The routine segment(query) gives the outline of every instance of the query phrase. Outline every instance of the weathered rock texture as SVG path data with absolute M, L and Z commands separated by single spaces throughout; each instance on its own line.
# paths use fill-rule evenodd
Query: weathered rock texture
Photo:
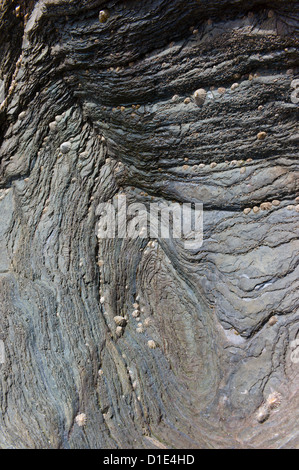
M 224 0 L 110 0 L 57 0 L 21 1 L 2 0 L 0 14 L 1 77 L 5 90 L 0 109 L 0 338 L 5 348 L 5 363 L 0 365 L 0 448 L 104 448 L 171 447 L 178 448 L 247 447 L 298 448 L 298 362 L 292 359 L 294 341 L 298 335 L 298 198 L 299 190 L 297 103 L 292 96 L 298 61 L 298 1 Z M 204 241 L 200 250 L 187 251 L 179 241 L 138 239 L 97 240 L 97 205 L 121 193 L 133 202 L 171 201 L 204 203 Z M 269 405 L 264 417 L 256 414 L 273 392 L 280 394 L 276 406 Z M 194 102 L 193 93 L 200 88 L 207 92 L 203 104 Z M 111 16 L 101 24 L 99 12 L 106 8 Z M 117 326 L 116 316 L 127 316 L 127 322 Z

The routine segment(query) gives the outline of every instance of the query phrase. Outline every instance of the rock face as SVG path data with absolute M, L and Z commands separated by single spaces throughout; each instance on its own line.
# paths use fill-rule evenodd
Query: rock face
M 0 364 L 0 448 L 180 448 L 245 447 L 298 448 L 298 377 L 299 359 L 298 265 L 299 179 L 298 156 L 297 38 L 299 9 L 297 0 L 272 0 L 270 10 L 261 0 L 164 0 L 81 1 L 63 0 L 18 1 L 2 0 L 0 7 L 0 79 L 4 86 L 0 107 L 0 340 L 5 356 Z M 97 239 L 98 205 L 124 194 L 130 202 L 176 201 L 204 203 L 203 245 L 196 250 L 185 250 L 180 240 L 143 238 Z

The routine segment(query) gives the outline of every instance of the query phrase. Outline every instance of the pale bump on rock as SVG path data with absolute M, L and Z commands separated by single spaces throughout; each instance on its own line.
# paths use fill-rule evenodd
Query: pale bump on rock
M 151 349 L 156 349 L 157 346 L 155 342 L 156 341 L 150 340 L 148 342 L 148 347 Z
M 62 154 L 66 154 L 70 151 L 71 147 L 71 143 L 72 142 L 68 141 L 63 143 L 60 145 L 60 150 Z
M 18 117 L 19 120 L 23 120 L 26 116 L 26 112 L 24 111 L 20 113 Z
M 205 101 L 207 93 L 206 90 L 201 88 L 202 89 L 197 89 L 194 93 L 194 95 L 193 95 L 195 103 L 199 106 L 203 105 Z
M 280 205 L 280 201 L 278 200 L 273 200 L 272 203 L 272 205 L 276 207 Z
M 99 13 L 99 19 L 100 23 L 106 23 L 110 16 L 110 12 L 106 9 L 105 10 L 101 10 Z
M 277 322 L 278 320 L 276 316 L 272 316 L 269 320 L 268 323 L 270 326 L 274 326 Z
M 263 131 L 259 132 L 257 135 L 257 139 L 260 140 L 265 140 L 267 136 L 267 133 Z
M 268 406 L 264 404 L 258 410 L 257 415 L 256 413 L 256 418 L 259 423 L 263 423 L 264 422 L 268 419 L 270 415 L 270 411 Z
M 231 89 L 232 91 L 236 90 L 239 86 L 239 84 L 237 83 L 235 83 L 231 85 Z
M 127 320 L 123 317 L 118 315 L 114 317 L 114 321 L 118 327 L 119 326 L 123 327 L 127 324 Z
M 267 406 L 271 409 L 275 409 L 276 408 L 281 404 L 282 396 L 279 392 L 275 391 L 268 396 L 266 402 Z
M 245 215 L 247 215 L 251 212 L 251 208 L 245 208 L 243 211 Z
M 273 204 L 269 202 L 265 202 L 260 204 L 260 208 L 263 210 L 267 210 L 271 209 L 272 205 Z
M 87 422 L 87 418 L 86 414 L 82 413 L 81 413 L 76 416 L 75 421 L 79 427 L 83 427 L 86 426 Z
M 120 337 L 123 335 L 123 327 L 119 326 L 118 325 L 115 331 L 117 336 Z
M 57 123 L 58 122 L 54 121 L 50 123 L 49 126 L 50 131 L 55 132 L 57 129 Z

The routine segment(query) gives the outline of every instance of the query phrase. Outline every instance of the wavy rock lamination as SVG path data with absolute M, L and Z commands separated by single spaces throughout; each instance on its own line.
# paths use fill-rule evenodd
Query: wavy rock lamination
M 295 349 L 298 339 L 298 194 L 298 100 L 295 92 L 298 67 L 298 1 L 272 0 L 271 11 L 263 1 L 194 0 L 84 1 L 49 0 L 12 2 L 7 0 L 0 2 L 0 76 L 4 89 L 0 107 L 0 337 L 5 349 L 5 362 L 0 365 L 0 448 L 127 448 L 298 447 L 298 363 Z M 124 194 L 129 202 L 202 202 L 204 206 L 204 242 L 198 250 L 186 250 L 180 241 L 160 238 L 97 240 L 98 204 Z

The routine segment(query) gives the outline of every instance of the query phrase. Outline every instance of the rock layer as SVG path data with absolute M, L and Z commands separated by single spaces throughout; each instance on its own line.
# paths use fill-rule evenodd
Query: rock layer
M 270 10 L 262 0 L 145 1 L 49 0 L 12 2 L 5 0 L 0 3 L 0 62 L 4 93 L 0 109 L 0 337 L 5 349 L 5 362 L 0 365 L 0 448 L 127 448 L 298 447 L 298 363 L 295 350 L 298 339 L 298 156 L 298 100 L 295 93 L 298 68 L 298 1 L 272 0 Z M 145 203 L 169 201 L 204 203 L 204 243 L 196 250 L 186 250 L 180 240 L 149 238 L 99 240 L 96 235 L 99 204 L 125 194 L 128 201 Z M 282 396 L 276 408 L 267 407 L 267 398 L 275 392 Z M 196 90 L 206 90 L 197 99 Z

